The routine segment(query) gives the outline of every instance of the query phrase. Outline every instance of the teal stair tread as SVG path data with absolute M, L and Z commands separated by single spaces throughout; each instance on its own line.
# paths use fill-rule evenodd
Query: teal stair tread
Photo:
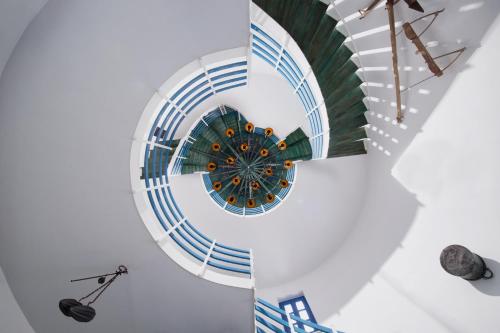
M 335 28 L 339 22 L 326 13 L 328 6 L 320 0 L 254 0 L 254 2 L 288 32 L 300 48 L 311 66 L 322 92 L 329 121 L 330 137 L 328 157 L 335 157 L 362 154 L 367 153 L 362 140 L 367 137 L 364 127 L 367 123 L 364 113 L 366 109 L 363 100 L 365 96 L 360 86 L 363 82 L 356 73 L 358 66 L 351 60 L 352 52 L 344 43 L 346 36 Z M 303 154 L 301 149 L 306 149 L 306 146 L 295 149 L 288 148 L 291 157 L 296 157 Z
M 284 159 L 293 161 L 300 160 L 310 160 L 312 157 L 312 148 L 309 139 L 302 129 L 299 127 L 294 131 L 287 136 L 285 140 L 287 147 L 285 151 L 283 151 L 282 155 Z
M 149 154 L 147 162 L 148 166 L 148 178 L 153 178 L 153 152 L 157 151 L 156 152 L 156 156 L 157 156 L 156 160 L 155 171 L 156 177 L 158 177 L 165 174 L 167 167 L 171 160 L 176 148 L 177 148 L 180 141 L 179 139 L 175 140 L 171 140 L 168 146 L 173 150 L 168 150 L 162 147 L 154 147 Z M 145 174 L 145 169 L 143 166 L 141 169 L 141 175 L 140 179 L 145 179 L 146 175 Z

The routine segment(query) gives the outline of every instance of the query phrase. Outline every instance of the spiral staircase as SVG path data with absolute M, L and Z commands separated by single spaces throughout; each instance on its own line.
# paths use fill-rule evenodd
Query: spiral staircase
M 0 78 L 0 154 L 3 173 L 1 180 L 0 226 L 0 263 L 5 274 L 6 315 L 0 315 L 0 332 L 259 332 L 366 332 L 384 329 L 418 332 L 421 328 L 408 322 L 409 317 L 419 321 L 426 330 L 437 332 L 473 332 L 474 319 L 451 323 L 455 317 L 400 281 L 427 281 L 424 273 L 414 276 L 406 258 L 413 258 L 423 268 L 412 240 L 418 201 L 403 187 L 413 186 L 397 163 L 405 165 L 404 152 L 465 65 L 465 61 L 440 82 L 409 92 L 404 100 L 405 124 L 395 122 L 386 27 L 383 5 L 363 21 L 358 18 L 365 1 L 279 0 L 222 0 L 218 2 L 122 2 L 113 0 L 101 2 L 78 1 L 26 3 L 16 29 L 1 42 L 10 46 Z M 89 325 L 78 325 L 57 313 L 56 300 L 76 292 L 68 279 L 115 266 L 117 262 L 127 264 L 130 272 L 96 307 L 98 315 Z M 453 15 L 476 15 L 483 20 L 463 43 L 483 36 L 500 9 L 496 3 L 451 4 L 446 0 L 422 3 L 428 9 L 446 5 Z M 306 295 L 319 323 L 285 311 L 278 303 L 297 294 Z M 409 45 L 403 43 L 405 86 L 426 74 L 414 57 Z M 491 302 L 466 293 L 466 297 L 485 309 Z M 447 290 L 447 279 L 439 277 L 437 290 Z M 415 17 L 403 10 L 398 12 L 401 21 Z M 452 33 L 435 35 L 451 43 Z M 496 323 L 490 318 L 484 318 L 483 329 Z M 5 2 L 6 13 L 19 4 Z M 479 285 L 478 289 L 491 294 L 496 292 Z M 430 240 L 435 251 L 442 243 Z

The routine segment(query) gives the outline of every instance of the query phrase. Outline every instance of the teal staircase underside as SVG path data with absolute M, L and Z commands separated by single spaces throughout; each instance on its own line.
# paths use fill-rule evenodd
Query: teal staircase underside
M 355 74 L 359 67 L 351 60 L 352 52 L 344 43 L 346 37 L 337 29 L 338 22 L 326 13 L 328 6 L 319 0 L 253 0 L 253 2 L 261 8 L 290 34 L 302 51 L 309 63 L 318 82 L 324 99 L 329 121 L 330 135 L 328 157 L 336 157 L 363 154 L 367 153 L 362 140 L 367 137 L 364 127 L 367 123 L 364 113 L 367 109 L 363 101 L 364 93 L 360 87 L 362 80 Z

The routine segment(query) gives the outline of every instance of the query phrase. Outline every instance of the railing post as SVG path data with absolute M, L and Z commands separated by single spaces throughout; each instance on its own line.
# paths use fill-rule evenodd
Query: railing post
M 249 251 L 250 265 L 251 279 L 251 283 L 252 289 L 255 289 L 255 283 L 254 266 L 254 260 L 253 251 L 251 248 Z
M 250 30 L 249 43 L 249 44 L 247 52 L 247 86 L 251 85 L 250 84 L 250 79 L 252 60 L 251 62 L 252 57 L 253 39 L 253 34 Z
M 296 331 L 292 322 L 292 320 L 289 313 L 286 313 L 287 320 L 289 325 L 290 331 L 292 333 L 296 333 Z
M 165 234 L 160 238 L 156 241 L 160 246 L 163 244 L 170 234 L 183 224 L 186 220 L 186 218 L 183 218 L 182 220 L 176 223 L 176 224 L 166 231 L 166 234 Z
M 202 276 L 204 273 L 209 259 L 212 253 L 215 246 L 216 240 L 214 239 L 210 247 L 209 251 L 208 251 L 204 261 L 197 275 L 200 276 Z

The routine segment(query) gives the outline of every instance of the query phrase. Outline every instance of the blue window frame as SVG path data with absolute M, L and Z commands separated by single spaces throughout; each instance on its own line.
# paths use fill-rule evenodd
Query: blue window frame
M 288 314 L 292 314 L 302 319 L 318 324 L 307 301 L 304 295 L 296 297 L 283 301 L 279 302 L 279 307 L 284 310 Z M 301 323 L 297 322 L 292 319 L 292 323 L 301 329 L 307 332 L 311 332 L 315 331 L 312 328 L 305 326 Z M 286 332 L 290 332 L 290 328 L 286 328 Z M 285 315 L 283 320 L 287 320 Z

